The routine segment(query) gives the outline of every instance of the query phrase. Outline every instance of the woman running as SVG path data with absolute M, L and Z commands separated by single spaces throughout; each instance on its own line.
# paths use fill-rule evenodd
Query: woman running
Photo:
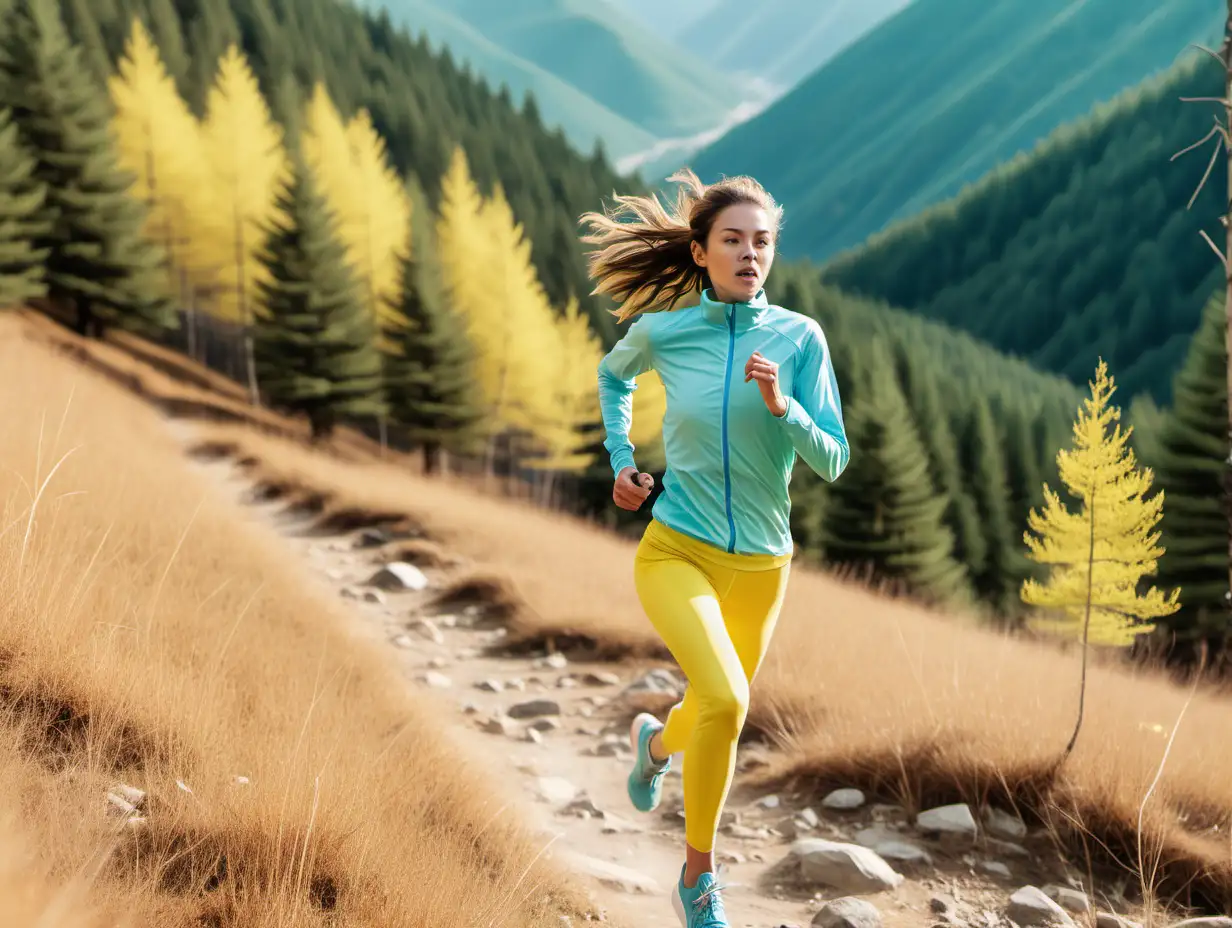
M 706 187 L 687 169 L 669 179 L 683 183 L 672 211 L 654 197 L 620 196 L 613 211 L 581 216 L 592 230 L 582 241 L 599 246 L 588 262 L 596 293 L 609 293 L 620 305 L 619 320 L 640 316 L 598 366 L 598 390 L 615 485 L 612 498 L 622 509 L 637 510 L 653 490 L 653 477 L 637 469 L 629 436 L 635 376 L 653 368 L 665 385 L 667 400 L 663 429 L 667 465 L 662 488 L 634 559 L 634 582 L 645 612 L 688 680 L 684 696 L 663 722 L 644 712 L 634 720 L 631 733 L 636 759 L 628 780 L 629 797 L 640 811 L 657 808 L 672 755 L 681 751 L 687 856 L 673 892 L 673 905 L 685 928 L 728 928 L 713 864 L 717 825 L 734 773 L 737 742 L 749 705 L 750 685 L 769 644 L 784 596 L 793 550 L 788 486 L 797 455 L 827 482 L 838 478 L 850 458 L 837 387 L 824 334 L 814 319 L 768 303 L 763 286 L 773 262 L 782 209 L 755 180 L 738 176 Z M 670 308 L 694 291 L 701 291 L 682 308 Z

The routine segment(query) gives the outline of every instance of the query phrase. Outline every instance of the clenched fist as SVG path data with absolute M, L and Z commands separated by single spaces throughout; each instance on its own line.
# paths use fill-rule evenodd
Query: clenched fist
M 654 478 L 648 473 L 639 473 L 635 467 L 627 467 L 622 469 L 615 479 L 613 491 L 613 500 L 621 508 L 632 511 L 636 511 L 650 494 L 654 486 Z
M 745 382 L 756 380 L 766 406 L 775 417 L 783 417 L 787 411 L 787 403 L 781 393 L 778 378 L 778 364 L 765 358 L 759 351 L 755 351 L 746 363 L 745 372 Z

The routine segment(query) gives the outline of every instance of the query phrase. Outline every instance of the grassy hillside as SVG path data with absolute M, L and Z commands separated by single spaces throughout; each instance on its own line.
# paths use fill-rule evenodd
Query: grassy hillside
M 1127 395 L 1145 391 L 1163 403 L 1170 397 L 1171 382 L 1209 294 L 1220 284 L 1223 270 L 1198 231 L 1222 240 L 1218 221 L 1227 185 L 1225 173 L 1215 170 L 1192 208 L 1186 209 L 1209 160 L 1209 147 L 1171 162 L 1172 155 L 1201 138 L 1211 125 L 1212 105 L 1180 102 L 1179 97 L 1219 96 L 1223 84 L 1219 66 L 1196 52 L 1165 75 L 1125 93 L 1087 118 L 1058 130 L 1034 150 L 993 171 L 957 197 L 894 226 L 823 267 L 823 278 L 846 291 L 874 296 L 968 332 L 998 348 L 1024 357 L 1036 365 L 1084 383 L 1102 354 Z
M 485 924 L 522 928 L 588 917 L 589 906 L 540 855 L 532 834 L 501 806 L 511 799 L 474 758 L 460 753 L 437 730 L 442 707 L 427 693 L 412 694 L 386 654 L 353 635 L 339 606 L 323 601 L 277 539 L 257 529 L 204 478 L 190 471 L 164 420 L 122 388 L 73 363 L 69 335 L 45 335 L 13 314 L 0 315 L 0 392 L 7 414 L 0 440 L 0 658 L 0 734 L 6 787 L 0 794 L 6 888 L 0 919 L 13 928 L 41 925 L 288 926 L 423 924 L 459 928 Z M 145 791 L 136 815 L 106 797 L 121 785 Z M 55 891 L 80 921 L 52 906 Z
M 738 79 L 705 44 L 671 42 L 609 5 L 581 0 L 524 0 L 515 4 L 493 0 L 431 0 L 435 5 L 453 13 L 501 47 L 551 73 L 606 108 L 657 137 L 670 137 L 701 132 L 720 124 L 729 111 L 754 95 L 753 88 Z M 623 148 L 625 140 L 611 139 Z
M 1190 41 L 1217 41 L 1223 12 L 1204 0 L 1082 0 L 1041 0 L 1035 3 L 988 3 L 983 0 L 917 0 L 845 50 L 759 116 L 738 127 L 692 160 L 704 180 L 722 174 L 751 173 L 763 181 L 788 208 L 783 248 L 792 255 L 822 258 L 857 244 L 889 223 L 947 198 L 1017 152 L 1027 150 L 1061 124 L 1087 114 L 1093 106 L 1172 64 Z

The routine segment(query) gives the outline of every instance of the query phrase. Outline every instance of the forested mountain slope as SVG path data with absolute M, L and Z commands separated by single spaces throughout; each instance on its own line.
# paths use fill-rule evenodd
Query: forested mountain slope
M 590 296 L 575 218 L 615 190 L 637 189 L 635 181 L 619 177 L 603 156 L 581 156 L 560 133 L 544 129 L 534 105 L 520 111 L 506 95 L 498 95 L 458 68 L 449 56 L 433 54 L 424 42 L 413 40 L 385 16 L 372 17 L 337 0 L 205 0 L 181 12 L 168 0 L 60 0 L 71 32 L 84 45 L 99 76 L 120 56 L 135 14 L 147 19 L 169 72 L 176 77 L 182 92 L 200 113 L 210 81 L 228 43 L 238 40 L 281 120 L 278 102 L 288 80 L 307 90 L 320 78 L 345 118 L 364 106 L 387 145 L 391 161 L 401 175 L 416 174 L 434 204 L 454 145 L 462 144 L 472 172 L 485 194 L 499 181 L 532 243 L 532 256 L 541 281 L 556 306 L 575 294 L 606 338 L 615 332 L 601 302 Z
M 1094 105 L 1172 65 L 1190 41 L 1218 41 L 1225 11 L 1205 0 L 1043 0 L 991 3 L 984 0 L 917 0 L 846 49 L 775 104 L 699 153 L 692 161 L 704 181 L 725 174 L 750 173 L 759 178 L 789 209 L 783 247 L 791 254 L 821 259 L 858 244 L 890 223 L 958 193 L 963 186 L 1036 143 L 1060 125 L 1086 115 Z
M 1210 145 L 1172 161 L 1172 156 L 1203 137 L 1212 125 L 1213 103 L 1180 102 L 1179 98 L 1221 96 L 1222 70 L 1208 57 L 1196 51 L 1164 76 L 1127 92 L 1077 123 L 1058 130 L 1035 150 L 995 170 L 959 196 L 899 224 L 823 267 L 823 278 L 846 291 L 874 296 L 967 331 L 1004 351 L 1022 355 L 1037 365 L 1084 384 L 1101 355 L 1128 396 L 1143 391 L 1164 402 L 1208 295 L 1222 282 L 1222 268 L 1199 230 L 1222 242 L 1218 219 L 1227 191 L 1226 171 L 1214 170 L 1191 208 L 1186 209 L 1209 161 Z

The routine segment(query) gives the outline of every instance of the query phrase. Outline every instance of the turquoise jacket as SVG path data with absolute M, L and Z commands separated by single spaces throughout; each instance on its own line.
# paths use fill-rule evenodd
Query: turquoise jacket
M 825 480 L 833 481 L 845 470 L 849 455 L 838 390 L 825 336 L 816 320 L 768 303 L 762 290 L 749 303 L 716 303 L 711 290 L 704 290 L 697 306 L 640 315 L 598 366 L 600 405 L 613 474 L 635 464 L 629 433 L 636 376 L 653 368 L 667 389 L 663 430 L 667 467 L 652 515 L 670 528 L 730 552 L 783 555 L 792 552 L 789 484 L 797 455 Z M 755 349 L 779 365 L 780 391 L 787 400 L 787 414 L 776 418 L 766 407 L 756 381 L 744 382 L 744 366 Z

